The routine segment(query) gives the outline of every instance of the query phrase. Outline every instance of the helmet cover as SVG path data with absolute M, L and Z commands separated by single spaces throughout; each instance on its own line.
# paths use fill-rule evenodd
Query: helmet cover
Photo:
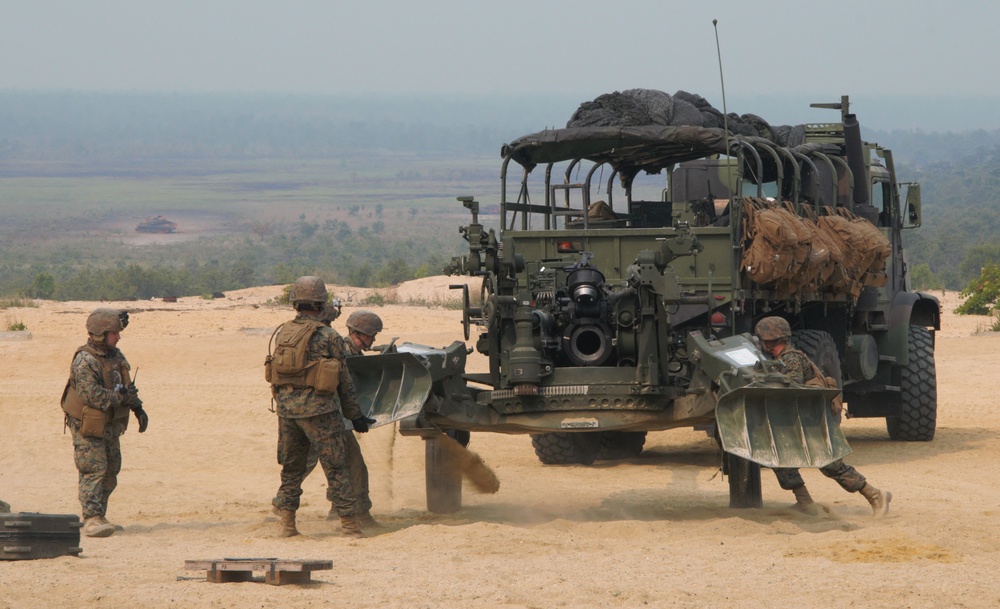
M 372 311 L 361 309 L 351 313 L 347 320 L 346 325 L 349 329 L 370 336 L 374 336 L 383 329 L 383 323 L 379 316 Z

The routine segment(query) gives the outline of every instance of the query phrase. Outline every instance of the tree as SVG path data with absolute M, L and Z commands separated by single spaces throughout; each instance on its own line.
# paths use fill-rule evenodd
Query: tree
M 270 222 L 253 222 L 251 225 L 251 232 L 258 236 L 262 240 L 266 237 L 272 235 L 275 231 L 274 225 Z
M 1000 298 L 1000 266 L 995 261 L 983 267 L 978 278 L 969 283 L 960 295 L 967 299 L 954 311 L 959 314 L 987 315 L 997 308 L 998 298 Z
M 413 272 L 406 259 L 400 258 L 394 258 L 385 262 L 381 268 L 376 272 L 374 280 L 376 285 L 383 286 L 387 286 L 396 285 L 404 281 L 410 280 L 414 277 Z
M 39 272 L 33 279 L 28 291 L 28 295 L 33 298 L 47 299 L 51 299 L 55 291 L 55 280 L 53 276 L 46 272 Z
M 910 281 L 913 289 L 918 290 L 942 289 L 944 286 L 942 279 L 932 271 L 927 263 L 922 263 L 914 266 L 909 272 Z

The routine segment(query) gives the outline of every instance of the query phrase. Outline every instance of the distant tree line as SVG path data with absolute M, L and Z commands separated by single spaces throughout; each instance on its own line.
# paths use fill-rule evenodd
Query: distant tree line
M 21 256 L 3 256 L 4 248 L 0 245 L 0 294 L 18 294 L 35 298 L 61 300 L 105 300 L 144 299 L 167 296 L 198 296 L 261 285 L 288 284 L 301 275 L 318 274 L 329 282 L 362 287 L 381 287 L 439 273 L 451 256 L 460 253 L 460 239 L 446 241 L 440 238 L 376 240 L 369 229 L 353 231 L 344 223 L 303 223 L 273 227 L 263 236 L 247 236 L 222 242 L 206 238 L 172 245 L 158 246 L 144 253 L 116 244 L 105 244 L 101 250 L 76 257 L 81 251 L 72 247 L 44 252 L 34 252 L 30 264 Z M 455 247 L 441 251 L 441 243 L 453 242 Z
M 580 100 L 551 99 L 510 108 L 508 100 L 430 100 L 268 96 L 0 92 L 0 161 L 58 160 L 126 166 L 130 159 L 270 159 L 345 158 L 364 152 L 407 151 L 459 156 L 486 153 L 497 156 L 499 143 L 541 128 L 562 126 Z M 156 259 L 135 260 L 135 252 L 96 256 L 83 245 L 66 245 L 62 259 L 56 254 L 15 252 L 0 242 L 0 291 L 51 290 L 55 298 L 73 298 L 93 291 L 82 283 L 98 284 L 106 297 L 123 294 L 138 297 L 168 292 L 199 293 L 282 280 L 303 270 L 327 272 L 332 278 L 362 286 L 390 282 L 441 262 L 440 235 L 412 235 L 398 243 L 389 238 L 377 248 L 367 245 L 371 235 L 381 236 L 385 229 L 380 216 L 363 234 L 335 234 L 349 228 L 304 225 L 271 233 L 264 230 L 252 244 L 197 242 L 170 254 L 169 259 L 188 262 L 167 264 Z M 964 289 L 987 264 L 1000 262 L 1000 132 L 930 133 L 915 131 L 864 131 L 863 136 L 893 149 L 900 180 L 922 183 L 924 221 L 921 229 L 904 232 L 911 278 L 916 288 Z M 420 177 L 398 168 L 398 181 Z M 18 170 L 0 163 L 0 178 Z
M 922 165 L 904 164 L 898 168 L 901 180 L 919 181 L 922 187 L 923 223 L 919 229 L 903 232 L 914 286 L 926 289 L 933 288 L 962 289 L 980 275 L 980 270 L 989 264 L 1000 262 L 1000 143 L 990 147 L 971 150 L 953 160 Z

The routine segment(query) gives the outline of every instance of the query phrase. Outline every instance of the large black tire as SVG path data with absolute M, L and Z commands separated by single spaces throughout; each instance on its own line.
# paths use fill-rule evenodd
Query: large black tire
M 610 431 L 601 433 L 601 442 L 597 459 L 602 460 L 617 460 L 635 458 L 641 454 L 646 438 L 646 432 L 622 432 Z
M 442 436 L 425 439 L 425 471 L 427 508 L 429 512 L 444 514 L 457 512 L 462 507 L 462 472 L 451 452 L 441 445 L 448 440 Z M 448 435 L 455 435 L 451 431 Z
M 742 509 L 747 508 L 762 508 L 761 469 L 760 465 L 724 452 L 724 472 L 728 477 L 730 496 L 730 508 Z
M 838 386 L 842 386 L 842 372 L 839 352 L 832 336 L 825 331 L 813 330 L 801 330 L 793 333 L 793 342 L 794 346 L 805 353 L 820 369 L 826 375 L 837 379 Z
M 531 435 L 532 445 L 539 460 L 544 464 L 557 465 L 576 464 L 591 465 L 596 459 L 600 450 L 601 436 L 600 432 L 582 432 L 578 433 L 555 432 Z
M 801 330 L 793 333 L 793 345 L 806 354 L 820 369 L 824 374 L 837 380 L 838 387 L 843 387 L 842 371 L 840 357 L 835 341 L 828 332 L 816 330 Z M 835 419 L 839 425 L 841 422 L 841 414 L 836 414 Z
M 909 363 L 903 368 L 901 376 L 902 414 L 898 417 L 886 417 L 886 426 L 890 439 L 898 441 L 931 441 L 935 435 L 937 402 L 936 383 L 936 371 L 933 341 L 930 331 L 925 327 L 910 326 L 908 334 Z

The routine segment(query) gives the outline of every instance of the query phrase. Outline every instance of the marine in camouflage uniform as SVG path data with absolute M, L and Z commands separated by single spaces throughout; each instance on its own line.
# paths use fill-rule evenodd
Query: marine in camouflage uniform
M 274 503 L 281 521 L 281 536 L 298 535 L 295 525 L 295 513 L 299 507 L 310 449 L 315 449 L 328 481 L 327 497 L 333 504 L 341 520 L 343 534 L 354 537 L 365 537 L 356 519 L 357 507 L 346 464 L 343 417 L 351 418 L 359 432 L 367 432 L 367 420 L 362 415 L 354 385 L 346 364 L 346 355 L 341 337 L 330 327 L 319 325 L 309 339 L 306 356 L 308 362 L 333 358 L 340 362 L 339 382 L 335 393 L 319 393 L 312 386 L 272 385 L 279 421 L 278 460 L 282 466 L 281 481 Z M 292 298 L 298 312 L 295 321 L 320 321 L 327 294 L 322 280 L 317 277 L 306 276 L 298 279 L 293 287 Z
M 347 467 L 357 506 L 357 518 L 361 528 L 377 527 L 381 525 L 371 516 L 372 501 L 370 497 L 369 474 L 352 422 L 345 417 L 343 421 L 345 429 L 342 433 Z M 351 328 L 349 338 L 339 337 L 347 357 L 363 355 L 362 341 L 354 338 L 355 330 Z M 324 307 L 322 321 L 328 326 L 340 315 L 340 306 L 329 303 Z M 314 470 L 319 461 L 317 448 L 313 446 L 310 450 L 306 466 L 306 477 Z M 373 313 L 365 311 L 356 311 L 348 319 L 349 329 L 359 312 L 366 313 L 377 320 L 378 328 L 375 333 L 381 330 L 381 320 Z M 326 520 L 336 520 L 339 516 L 336 505 L 332 504 Z M 277 499 L 273 502 L 277 505 Z
M 372 502 L 370 498 L 369 473 L 358 441 L 353 432 L 353 424 L 350 429 L 346 430 L 344 435 L 348 468 L 358 504 L 358 513 L 362 526 L 376 527 L 380 525 L 371 515 Z M 370 348 L 376 336 L 383 329 L 382 321 L 375 313 L 365 310 L 359 310 L 352 313 L 347 319 L 348 337 L 342 340 L 349 356 L 364 356 L 364 350 Z
M 782 371 L 793 383 L 804 384 L 815 376 L 815 366 L 805 353 L 791 346 L 791 330 L 787 320 L 780 317 L 772 316 L 758 321 L 755 332 L 761 341 L 763 350 L 780 363 Z M 859 492 L 870 502 L 875 518 L 881 518 L 887 513 L 892 496 L 890 492 L 884 492 L 867 483 L 866 479 L 853 467 L 839 459 L 819 469 L 825 476 L 834 480 L 845 490 L 852 493 Z M 774 472 L 781 488 L 792 491 L 796 498 L 796 507 L 811 514 L 815 512 L 815 505 L 797 468 L 773 468 Z
M 89 316 L 86 324 L 89 334 L 88 343 L 77 349 L 72 362 L 70 374 L 62 399 L 66 425 L 72 433 L 75 464 L 79 473 L 79 497 L 84 521 L 83 534 L 90 537 L 106 537 L 115 533 L 115 527 L 106 520 L 109 498 L 117 486 L 122 463 L 120 437 L 126 430 L 131 409 L 140 423 L 139 432 L 145 432 L 148 420 L 129 374 L 130 367 L 122 352 L 116 348 L 121 332 L 128 323 L 128 312 L 100 307 Z

